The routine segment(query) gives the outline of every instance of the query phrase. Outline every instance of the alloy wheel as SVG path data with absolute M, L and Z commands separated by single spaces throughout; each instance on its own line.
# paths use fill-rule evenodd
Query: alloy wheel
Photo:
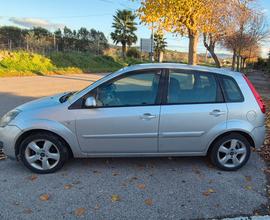
M 219 163 L 225 167 L 229 168 L 233 168 L 237 167 L 242 164 L 245 159 L 247 155 L 247 148 L 245 144 L 241 141 L 237 139 L 231 139 L 226 141 L 222 144 L 219 146 L 217 154 Z
M 39 170 L 49 170 L 53 168 L 59 163 L 60 159 L 60 154 L 59 150 L 56 145 L 51 142 L 51 141 L 43 139 L 38 139 L 40 140 L 35 140 L 29 143 L 26 148 L 25 153 L 25 158 L 28 163 L 34 168 L 38 169 Z

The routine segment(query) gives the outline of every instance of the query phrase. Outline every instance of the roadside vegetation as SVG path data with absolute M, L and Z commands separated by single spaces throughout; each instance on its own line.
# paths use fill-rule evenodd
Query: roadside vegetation
M 54 31 L 50 31 L 42 27 L 22 28 L 11 26 L 0 26 L 0 76 L 15 76 L 93 72 L 110 72 L 125 66 L 145 62 L 167 62 L 187 63 L 192 65 L 196 64 L 219 67 L 230 66 L 232 70 L 242 71 L 247 67 L 255 67 L 256 61 L 258 67 L 270 66 L 259 59 L 263 42 L 269 37 L 269 33 L 264 14 L 255 6 L 256 0 L 241 0 L 237 1 L 227 0 L 222 1 L 202 0 L 172 0 L 169 5 L 166 1 L 140 0 L 140 5 L 135 12 L 125 9 L 116 11 L 112 19 L 112 31 L 109 36 L 115 45 L 111 45 L 103 32 L 98 30 L 82 27 L 76 30 L 65 27 Z M 152 30 L 151 38 L 153 42 L 151 52 L 147 48 L 147 52 L 140 51 L 138 46 L 134 47 L 140 38 L 136 33 L 138 26 L 137 19 Z M 166 38 L 167 32 L 176 36 L 189 37 L 189 53 L 179 51 L 180 46 L 174 50 L 170 50 Z M 217 46 L 231 51 L 233 57 L 225 58 L 216 53 Z M 198 54 L 197 50 L 200 40 L 206 50 L 206 54 Z
M 132 57 L 128 57 L 124 59 L 120 58 L 116 59 L 110 56 L 104 55 L 94 55 L 88 52 L 71 52 L 67 53 L 61 52 L 54 52 L 47 56 L 35 53 L 25 52 L 27 51 L 15 51 L 11 52 L 7 51 L 0 51 L 0 77 L 27 76 L 41 75 L 64 74 L 91 73 L 104 72 L 108 72 L 115 71 L 125 66 L 132 64 L 140 63 L 141 61 L 137 59 Z

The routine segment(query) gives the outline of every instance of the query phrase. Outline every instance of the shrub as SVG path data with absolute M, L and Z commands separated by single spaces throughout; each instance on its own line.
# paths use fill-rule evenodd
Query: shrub
M 138 58 L 136 59 L 140 58 L 140 51 L 136 48 L 129 48 L 127 52 L 127 57 Z
M 50 59 L 38 54 L 25 52 L 23 51 L 19 51 L 17 52 L 11 52 L 4 56 L 0 63 L 1 68 L 8 69 L 8 70 L 25 71 L 41 71 L 39 72 L 52 70 L 55 68 Z

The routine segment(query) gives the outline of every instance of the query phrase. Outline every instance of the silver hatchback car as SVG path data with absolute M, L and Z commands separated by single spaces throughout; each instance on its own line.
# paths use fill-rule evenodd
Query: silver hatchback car
M 244 74 L 221 69 L 175 64 L 142 64 L 124 68 L 114 73 L 108 75 L 81 91 L 61 94 L 29 102 L 10 111 L 0 120 L 0 146 L 9 157 L 22 161 L 25 166 L 37 173 L 50 173 L 60 169 L 69 158 L 95 157 L 182 156 L 209 156 L 214 165 L 224 170 L 237 170 L 247 162 L 250 156 L 251 147 L 260 147 L 264 141 L 265 133 L 265 105 L 253 86 Z

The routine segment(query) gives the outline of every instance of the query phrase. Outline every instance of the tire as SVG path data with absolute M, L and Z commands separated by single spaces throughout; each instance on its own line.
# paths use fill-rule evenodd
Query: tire
M 20 147 L 20 157 L 24 165 L 29 169 L 35 173 L 43 174 L 53 173 L 62 168 L 65 163 L 69 157 L 69 152 L 67 147 L 63 140 L 57 136 L 51 133 L 47 132 L 41 132 L 37 133 L 34 133 L 28 136 L 21 142 Z
M 216 140 L 213 144 L 212 148 L 210 152 L 210 158 L 213 164 L 217 167 L 222 170 L 229 171 L 235 171 L 239 169 L 245 165 L 249 159 L 251 150 L 251 146 L 248 140 L 243 135 L 236 133 L 231 133 Z

